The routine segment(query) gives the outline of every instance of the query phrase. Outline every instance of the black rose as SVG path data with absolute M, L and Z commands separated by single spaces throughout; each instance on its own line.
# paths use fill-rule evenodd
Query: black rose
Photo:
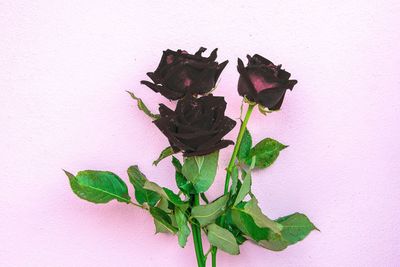
M 160 93 L 167 98 L 171 100 L 175 100 L 183 98 L 185 94 L 200 95 L 205 94 L 211 91 L 214 87 L 222 71 L 228 62 L 228 60 L 220 64 L 215 61 L 217 57 L 217 49 L 213 50 L 208 58 L 202 57 L 202 53 L 207 49 L 202 47 L 194 55 L 188 54 L 186 51 L 182 50 L 175 51 L 169 50 L 164 51 L 159 65 L 155 71 L 147 73 L 148 75 L 154 83 L 147 81 L 141 81 L 141 83 L 146 85 L 153 90 Z
M 182 151 L 184 156 L 196 156 L 208 154 L 234 143 L 229 140 L 221 140 L 225 135 L 233 129 L 236 124 L 235 121 L 224 115 L 226 107 L 226 103 L 223 97 L 218 97 L 209 95 L 197 98 L 187 94 L 184 98 L 178 101 L 175 112 L 164 105 L 160 103 L 160 118 L 154 121 L 156 125 L 168 139 L 175 152 Z
M 283 102 L 286 90 L 288 89 L 292 90 L 297 81 L 295 80 L 289 80 L 291 74 L 285 70 L 281 69 L 281 65 L 276 66 L 270 61 L 261 56 L 256 54 L 253 57 L 247 56 L 248 60 L 248 65 L 245 67 L 241 59 L 238 59 L 238 70 L 240 74 L 238 85 L 238 91 L 241 96 L 246 96 L 251 101 L 255 102 L 264 106 L 271 110 L 276 110 L 280 108 Z

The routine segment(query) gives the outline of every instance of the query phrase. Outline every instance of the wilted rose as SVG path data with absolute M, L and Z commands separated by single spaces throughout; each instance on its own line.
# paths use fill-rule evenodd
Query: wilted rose
M 161 118 L 154 121 L 156 125 L 168 139 L 175 152 L 182 151 L 184 156 L 196 156 L 208 154 L 234 143 L 229 140 L 222 140 L 223 137 L 234 128 L 237 122 L 224 115 L 226 107 L 226 103 L 223 97 L 218 97 L 210 95 L 197 98 L 187 94 L 184 98 L 178 101 L 175 112 L 161 103 L 159 109 Z
M 281 65 L 276 66 L 270 61 L 261 56 L 256 54 L 253 57 L 247 56 L 248 60 L 248 65 L 245 67 L 241 59 L 238 59 L 238 70 L 240 74 L 238 85 L 238 91 L 241 96 L 244 96 L 251 101 L 255 102 L 264 106 L 271 110 L 276 110 L 280 108 L 283 102 L 286 90 L 288 89 L 292 90 L 297 81 L 295 80 L 289 80 L 291 74 L 285 70 L 281 69 Z
M 201 95 L 208 93 L 213 89 L 222 71 L 228 62 L 228 60 L 220 64 L 215 61 L 217 57 L 217 49 L 213 50 L 208 58 L 202 56 L 202 53 L 207 49 L 202 47 L 193 55 L 189 54 L 183 50 L 179 50 L 175 51 L 169 50 L 164 51 L 159 65 L 155 71 L 147 73 L 153 82 L 145 81 L 141 81 L 141 83 L 146 85 L 153 90 L 160 93 L 167 98 L 171 100 L 177 100 L 183 98 L 186 94 Z

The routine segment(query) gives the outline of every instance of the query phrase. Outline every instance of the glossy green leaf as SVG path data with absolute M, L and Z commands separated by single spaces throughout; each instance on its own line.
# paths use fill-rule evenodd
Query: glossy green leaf
M 305 215 L 297 213 L 280 218 L 276 221 L 282 227 L 280 233 L 274 233 L 271 229 L 264 227 L 259 227 L 248 213 L 243 212 L 244 203 L 241 203 L 243 209 L 238 209 L 234 208 L 230 213 L 234 227 L 238 227 L 244 234 L 254 240 L 259 245 L 273 251 L 279 251 L 283 250 L 290 245 L 292 245 L 299 241 L 303 240 L 312 230 L 318 230 L 309 220 Z
M 160 154 L 158 158 L 158 159 L 153 162 L 153 165 L 157 166 L 158 163 L 162 160 L 174 154 L 175 153 L 172 148 L 173 147 L 168 147 L 164 149 Z
M 262 240 L 256 243 L 259 245 L 269 250 L 276 251 L 281 251 L 287 248 L 289 244 L 288 243 L 287 241 L 277 234 L 270 233 L 268 240 Z
M 240 231 L 240 229 L 235 236 L 235 233 L 234 236 L 238 245 L 241 245 L 247 240 L 246 237 L 244 237 Z
M 175 175 L 176 184 L 181 191 L 187 195 L 193 194 L 196 193 L 196 192 L 193 186 L 190 181 L 189 181 L 184 177 L 182 173 L 176 172 Z
M 235 165 L 234 165 L 231 172 L 231 179 L 232 181 L 230 190 L 232 194 L 235 194 L 237 190 L 238 178 L 239 175 L 237 166 Z
M 152 191 L 158 193 L 161 197 L 166 199 L 175 205 L 180 206 L 188 206 L 186 205 L 188 204 L 181 200 L 179 196 L 169 189 L 164 187 L 161 187 L 155 183 L 154 182 L 146 181 L 143 187 L 144 189 Z
M 281 232 L 282 238 L 287 241 L 290 245 L 294 244 L 304 239 L 310 232 L 314 230 L 318 230 L 312 222 L 308 219 L 306 215 L 299 213 L 294 213 L 294 214 L 279 218 L 276 221 L 283 226 L 283 230 Z
M 168 213 L 167 213 L 161 209 L 156 207 L 150 207 L 150 213 L 156 221 L 160 224 L 171 233 L 174 234 L 179 230 L 174 226 L 172 225 L 172 221 Z
M 172 163 L 174 166 L 177 172 L 182 172 L 182 165 L 179 160 L 175 157 L 173 155 L 172 159 Z
M 176 207 L 175 210 L 175 216 L 178 227 L 178 229 L 179 229 L 177 233 L 178 237 L 178 241 L 179 245 L 183 248 L 186 245 L 188 237 L 190 234 L 190 229 L 188 226 L 188 224 L 187 219 L 185 215 L 180 209 Z
M 262 240 L 258 242 L 258 244 L 268 249 L 275 251 L 280 251 L 286 248 L 287 246 L 292 245 L 304 239 L 310 232 L 314 230 L 318 230 L 312 222 L 303 214 L 295 213 L 275 220 L 283 226 L 283 228 L 280 235 L 276 234 L 271 234 L 268 238 L 268 240 Z
M 168 199 L 168 197 L 166 193 L 165 192 L 162 187 L 161 187 L 157 184 L 153 182 L 146 180 L 148 181 L 145 181 L 143 188 L 157 193 L 162 197 Z
M 133 99 L 137 101 L 137 105 L 139 109 L 140 110 L 142 111 L 148 116 L 152 119 L 155 120 L 160 118 L 160 115 L 156 114 L 153 114 L 147 107 L 141 99 L 135 96 L 133 92 L 131 92 L 127 91 Z
M 212 184 L 214 180 L 217 171 L 218 161 L 218 150 L 212 153 L 204 156 L 197 156 L 189 157 L 185 158 L 184 164 L 182 168 L 182 173 L 193 185 L 197 193 L 201 193 L 207 191 Z
M 66 171 L 65 172 L 69 179 L 71 188 L 76 195 L 81 198 L 94 203 L 106 203 L 114 199 L 120 202 L 130 203 L 130 198 L 127 187 L 124 181 L 112 172 L 102 171 L 87 170 L 79 172 L 76 177 L 70 173 Z
M 146 176 L 139 170 L 138 166 L 135 165 L 128 168 L 128 174 L 130 182 L 131 182 L 135 189 L 135 197 L 138 203 L 142 204 L 147 202 L 150 206 L 154 206 L 160 199 L 160 195 L 157 193 L 150 190 L 148 190 L 144 189 L 144 186 L 147 180 Z
M 252 197 L 252 200 L 248 202 L 243 202 L 239 203 L 236 207 L 232 207 L 231 211 L 231 215 L 234 222 L 237 227 L 244 233 L 245 233 L 257 241 L 268 238 L 269 232 L 280 234 L 282 227 L 280 224 L 270 219 L 262 213 L 259 207 L 258 207 L 256 199 Z M 263 228 L 269 231 L 262 231 Z
M 231 212 L 230 212 L 234 226 L 236 227 L 247 236 L 255 241 L 258 241 L 268 239 L 271 233 L 272 233 L 271 229 L 258 227 L 255 223 L 252 217 L 248 214 L 244 212 L 240 209 L 234 208 L 232 208 Z
M 221 217 L 224 216 L 225 222 L 226 223 L 225 226 L 234 236 L 236 240 L 236 242 L 240 245 L 244 243 L 247 239 L 246 238 L 243 234 L 245 234 L 233 223 L 231 212 L 227 212 L 227 213 L 221 216 Z
M 265 138 L 254 146 L 250 151 L 249 155 L 246 161 L 249 165 L 253 156 L 256 156 L 255 167 L 260 168 L 264 168 L 268 167 L 276 160 L 279 155 L 280 151 L 286 148 L 287 146 L 282 144 L 279 142 L 273 139 L 269 138 Z
M 196 193 L 196 192 L 193 186 L 190 181 L 187 180 L 182 173 L 182 166 L 178 159 L 174 157 L 172 157 L 172 163 L 175 167 L 176 171 L 175 173 L 175 177 L 176 183 L 178 187 L 181 191 L 187 195 L 193 194 Z
M 243 182 L 238 193 L 237 194 L 234 204 L 235 207 L 238 203 L 239 203 L 249 194 L 251 187 L 251 173 L 252 172 L 248 171 L 245 176 L 243 180 Z
M 164 192 L 166 193 L 167 197 L 168 200 L 175 205 L 180 207 L 182 208 L 184 206 L 188 206 L 188 203 L 184 202 L 180 197 L 171 190 L 167 188 L 163 187 Z
M 172 213 L 172 210 L 169 209 L 169 205 L 168 200 L 164 199 L 166 198 L 161 198 L 159 202 L 157 203 L 156 207 L 166 212 L 170 218 L 173 226 L 176 226 L 176 222 L 174 221 L 174 217 Z M 170 233 L 172 232 L 156 219 L 154 218 L 153 217 L 156 229 L 156 233 Z
M 236 240 L 232 233 L 226 229 L 223 228 L 215 224 L 211 224 L 207 226 L 207 236 L 209 241 L 211 245 L 215 246 L 219 249 L 228 253 L 232 255 L 238 255 L 239 253 L 239 246 L 236 242 Z
M 240 162 L 241 161 L 245 160 L 249 155 L 252 145 L 252 138 L 250 133 L 246 127 L 238 152 L 237 157 L 238 158 Z
M 232 220 L 235 226 L 249 238 L 253 240 L 259 245 L 270 250 L 276 251 L 280 251 L 285 249 L 288 245 L 287 241 L 282 240 L 281 236 L 272 232 L 269 228 L 262 228 L 258 226 L 254 221 L 252 217 L 248 214 L 234 208 L 231 212 Z
M 275 233 L 280 233 L 282 229 L 282 226 L 278 223 L 270 219 L 265 215 L 262 212 L 259 206 L 258 207 L 258 202 L 256 198 L 253 197 L 250 201 L 245 204 L 244 207 L 243 211 L 251 216 L 256 224 L 261 228 L 265 227 L 270 229 Z
M 229 198 L 229 195 L 225 195 L 221 197 L 214 201 L 209 204 L 196 206 L 192 208 L 192 217 L 194 217 L 199 222 L 201 226 L 204 226 L 212 223 L 225 211 L 225 207 L 227 202 Z

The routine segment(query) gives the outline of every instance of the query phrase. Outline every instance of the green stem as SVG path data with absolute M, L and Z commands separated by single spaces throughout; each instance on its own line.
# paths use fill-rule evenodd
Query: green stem
M 212 259 L 212 267 L 216 267 L 216 262 L 217 248 L 214 246 L 213 245 L 211 249 Z
M 252 112 L 255 106 L 254 104 L 249 104 L 245 117 L 241 125 L 237 139 L 234 148 L 230 161 L 226 170 L 227 171 L 226 176 L 224 191 L 224 194 L 227 194 L 229 190 L 229 184 L 232 170 L 234 166 L 237 154 L 239 150 L 246 128 Z M 212 255 L 212 267 L 216 267 L 216 262 L 217 248 L 213 246 L 212 247 L 211 253 Z M 224 225 L 224 218 L 221 218 L 220 224 Z
M 199 225 L 195 223 L 191 223 L 191 224 L 193 239 L 195 250 L 198 266 L 199 267 L 205 267 L 205 258 L 203 250 L 201 235 L 201 230 Z M 192 195 L 193 207 L 199 205 L 199 194 L 194 194 L 196 195 Z
M 254 104 L 249 104 L 245 117 L 241 125 L 237 139 L 234 148 L 230 161 L 227 168 L 226 178 L 225 183 L 224 194 L 228 193 L 229 187 L 229 183 L 231 175 L 232 170 L 234 166 L 236 157 L 239 150 L 242 139 L 248 122 L 252 112 L 255 106 Z

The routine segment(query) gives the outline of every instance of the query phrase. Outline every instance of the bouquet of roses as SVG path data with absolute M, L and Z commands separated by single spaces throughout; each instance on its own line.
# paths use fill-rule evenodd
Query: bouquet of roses
M 147 73 L 152 81 L 141 82 L 168 99 L 177 102 L 174 111 L 161 103 L 159 107 L 159 114 L 152 113 L 140 98 L 129 92 L 132 98 L 137 101 L 138 108 L 145 113 L 168 139 L 170 146 L 162 150 L 154 165 L 166 158 L 172 157 L 172 163 L 175 168 L 175 176 L 178 192 L 161 186 L 147 179 L 136 165 L 129 167 L 127 173 L 135 192 L 135 201 L 129 196 L 126 183 L 112 172 L 90 170 L 80 171 L 76 176 L 66 171 L 73 192 L 79 197 L 93 203 L 102 204 L 114 200 L 135 206 L 149 211 L 154 220 L 156 231 L 176 235 L 181 248 L 186 245 L 188 238 L 192 233 L 198 267 L 206 266 L 207 257 L 211 254 L 212 266 L 216 266 L 216 256 L 218 250 L 234 255 L 240 254 L 239 246 L 248 241 L 272 251 L 280 251 L 302 240 L 313 230 L 318 230 L 304 214 L 296 213 L 273 220 L 265 215 L 260 208 L 256 197 L 252 192 L 252 170 L 268 168 L 287 146 L 271 138 L 265 138 L 254 145 L 250 132 L 246 126 L 256 106 L 263 115 L 280 109 L 287 89 L 292 90 L 297 81 L 290 79 L 291 74 L 260 55 L 248 56 L 247 67 L 239 58 L 237 68 L 240 75 L 238 83 L 238 92 L 243 98 L 241 112 L 246 105 L 247 111 L 242 119 L 236 142 L 222 138 L 235 127 L 237 121 L 225 116 L 226 103 L 224 97 L 211 94 L 221 73 L 229 61 L 221 63 L 216 62 L 217 50 L 212 51 L 209 57 L 202 57 L 205 48 L 201 48 L 193 55 L 183 50 L 165 50 L 156 71 Z M 224 190 L 220 197 L 211 201 L 207 199 L 205 193 L 213 183 L 217 172 L 219 151 L 230 145 L 234 145 L 233 152 L 227 165 Z M 203 248 L 202 235 L 206 236 L 210 245 L 207 253 Z M 174 156 L 182 153 L 182 161 Z

